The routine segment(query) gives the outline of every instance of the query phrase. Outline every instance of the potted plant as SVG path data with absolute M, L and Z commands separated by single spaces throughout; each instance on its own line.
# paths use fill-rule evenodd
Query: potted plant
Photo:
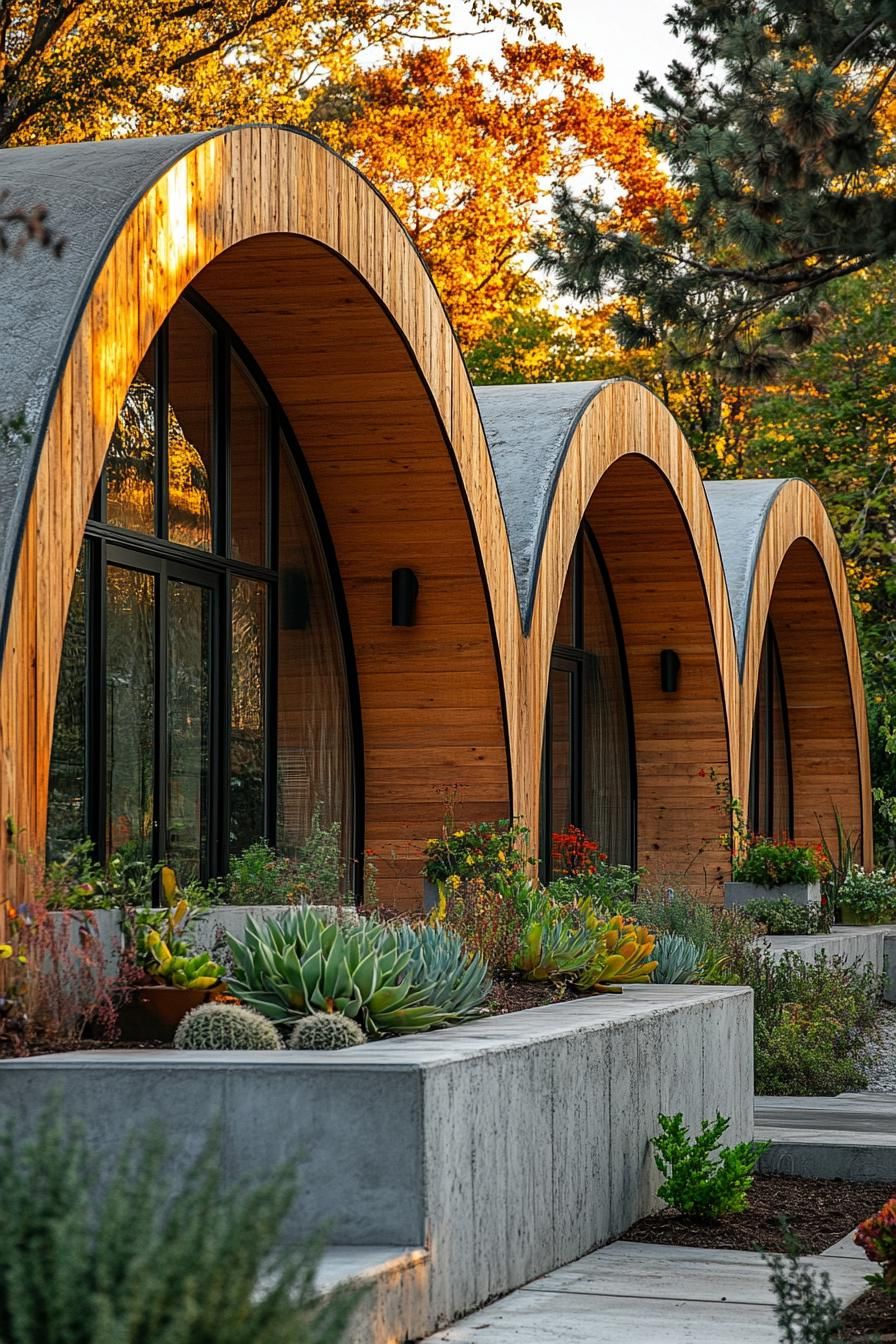
M 152 1019 L 161 1035 L 171 1035 L 187 1012 L 207 1000 L 224 975 L 224 968 L 214 961 L 208 951 L 195 951 L 189 926 L 196 913 L 178 890 L 174 872 L 165 866 L 161 871 L 161 888 L 165 905 L 161 910 L 145 909 L 135 912 L 134 943 L 137 964 L 147 980 L 135 990 L 134 999 L 139 1008 Z
M 828 864 L 821 846 L 802 846 L 791 841 L 759 836 L 749 836 L 732 860 L 732 880 L 725 883 L 725 905 L 729 907 L 745 905 L 755 900 L 788 898 L 799 905 L 821 904 L 821 883 L 828 873 Z
M 862 867 L 852 866 L 841 883 L 838 897 L 841 923 L 852 925 L 870 925 L 890 922 L 896 920 L 896 876 L 881 868 L 866 873 Z

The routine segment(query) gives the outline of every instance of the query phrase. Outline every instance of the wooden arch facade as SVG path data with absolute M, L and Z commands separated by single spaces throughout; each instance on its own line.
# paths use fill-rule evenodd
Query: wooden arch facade
M 799 628 L 801 599 L 814 593 L 816 647 L 846 650 L 831 712 L 831 779 L 852 751 L 852 807 L 842 790 L 827 799 L 861 820 L 869 844 L 867 754 L 855 637 L 839 559 L 816 496 L 796 483 L 775 504 L 751 570 L 748 633 L 739 638 L 720 516 L 715 517 L 687 446 L 667 411 L 646 390 L 627 382 L 567 389 L 560 417 L 543 389 L 490 389 L 475 397 L 449 321 L 412 243 L 382 199 L 351 167 L 307 135 L 264 126 L 169 139 L 7 151 L 10 204 L 44 201 L 69 244 L 59 263 L 31 255 L 2 269 L 9 350 L 0 415 L 21 418 L 22 432 L 0 456 L 0 805 L 39 855 L 45 834 L 48 772 L 61 645 L 78 548 L 119 408 L 144 352 L 179 297 L 191 286 L 229 324 L 263 370 L 300 443 L 332 538 L 351 629 L 363 734 L 364 846 L 379 854 L 385 900 L 409 904 L 419 899 L 419 851 L 441 820 L 440 788 L 460 783 L 468 821 L 516 813 L 537 833 L 541 735 L 551 643 L 572 545 L 584 518 L 601 542 L 620 614 L 632 684 L 638 785 L 639 858 L 659 876 L 722 872 L 710 768 L 740 789 L 747 770 L 756 642 L 769 607 Z M 390 578 L 395 567 L 412 567 L 421 584 L 416 626 L 391 625 Z M 658 691 L 656 655 L 667 645 L 680 649 L 681 691 L 673 698 Z M 24 879 L 7 853 L 6 887 Z M 539 413 L 551 434 L 531 435 Z

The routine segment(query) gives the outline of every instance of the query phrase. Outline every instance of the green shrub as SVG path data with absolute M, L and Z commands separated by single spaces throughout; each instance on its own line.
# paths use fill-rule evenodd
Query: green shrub
M 680 1113 L 672 1117 L 661 1114 L 658 1118 L 662 1133 L 652 1139 L 657 1167 L 665 1179 L 658 1192 L 661 1198 L 685 1215 L 701 1218 L 713 1218 L 745 1210 L 757 1160 L 770 1144 L 752 1141 L 740 1143 L 731 1147 L 719 1148 L 720 1141 L 731 1121 L 718 1113 L 714 1121 L 702 1121 L 700 1134 L 691 1140 Z M 718 1147 L 718 1156 L 712 1156 Z
M 288 1043 L 291 1050 L 338 1050 L 352 1047 L 365 1043 L 367 1038 L 359 1024 L 341 1013 L 321 1013 L 317 1012 L 300 1019 L 291 1032 Z
M 434 884 L 447 881 L 453 875 L 463 880 L 481 877 L 488 883 L 499 877 L 527 871 L 531 863 L 526 854 L 528 843 L 528 830 L 507 819 L 491 822 L 481 822 L 465 828 L 455 828 L 447 818 L 441 836 L 427 841 L 425 848 L 426 860 L 422 871 L 425 878 Z
M 234 1004 L 212 1002 L 201 1005 L 188 1013 L 178 1025 L 174 1038 L 175 1048 L 185 1050 L 281 1050 L 282 1042 L 276 1027 L 261 1014 Z
M 670 889 L 662 892 L 643 892 L 634 906 L 633 917 L 657 935 L 677 934 L 704 949 L 701 981 L 705 983 L 726 983 L 732 981 L 732 965 L 736 963 L 745 949 L 752 945 L 756 934 L 753 923 L 740 909 L 715 909 L 691 891 Z
M 775 1301 L 775 1315 L 780 1331 L 780 1340 L 796 1344 L 845 1344 L 842 1316 L 842 1305 L 832 1292 L 829 1273 L 814 1268 L 804 1259 L 797 1239 L 789 1234 L 786 1255 L 773 1255 L 763 1257 L 770 1270 L 770 1282 Z
M 801 905 L 786 897 L 776 898 L 761 898 L 748 902 L 743 908 L 746 915 L 757 925 L 763 925 L 769 935 L 813 935 L 821 933 L 828 934 L 833 924 L 832 910 L 828 903 Z
M 840 885 L 838 900 L 842 904 L 846 904 L 862 918 L 885 922 L 896 918 L 896 875 L 879 868 L 867 873 L 860 867 L 852 867 Z
M 359 1022 L 369 1036 L 415 1032 L 481 1017 L 491 986 L 487 967 L 480 957 L 467 951 L 457 936 L 447 929 L 436 931 L 409 925 L 386 925 L 369 918 L 354 924 L 326 921 L 310 907 L 294 907 L 272 920 L 247 919 L 245 941 L 228 937 L 236 968 L 230 985 L 236 995 L 277 1024 L 292 1024 L 311 1012 L 341 1012 Z
M 298 884 L 292 861 L 272 848 L 266 840 L 260 839 L 249 846 L 238 855 L 231 858 L 227 880 L 227 902 L 236 905 L 272 905 L 287 904 L 298 900 Z
M 768 947 L 756 946 L 745 950 L 735 967 L 738 981 L 754 990 L 754 1033 L 755 1091 L 761 1095 L 831 1095 L 865 1086 L 870 1049 L 878 1033 L 877 1015 L 882 992 L 882 977 L 867 965 L 860 968 L 839 957 L 829 959 L 823 950 L 809 963 L 790 951 L 777 959 Z
M 821 845 L 802 846 L 788 840 L 776 840 L 760 836 L 750 837 L 745 845 L 735 856 L 732 863 L 733 879 L 770 888 L 781 885 L 817 883 L 827 876 L 829 865 Z
M 287 1217 L 294 1225 L 295 1175 L 287 1169 L 260 1184 L 243 1178 L 222 1194 L 220 1144 L 213 1141 L 183 1178 L 172 1178 L 167 1148 L 153 1136 L 134 1135 L 110 1176 L 102 1146 L 92 1145 L 67 1117 L 46 1113 L 31 1137 L 20 1137 L 4 1123 L 4 1196 L 0 1204 L 0 1341 L 9 1344 L 215 1344 L 339 1344 L 360 1294 L 340 1289 L 319 1302 L 312 1287 L 319 1249 L 290 1243 L 284 1233 Z

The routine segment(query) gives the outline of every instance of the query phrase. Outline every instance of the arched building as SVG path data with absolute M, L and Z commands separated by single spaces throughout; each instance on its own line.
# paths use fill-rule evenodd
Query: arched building
M 44 203 L 67 246 L 58 261 L 32 249 L 0 266 L 4 350 L 0 421 L 0 806 L 35 856 L 89 834 L 102 853 L 124 846 L 202 875 L 223 871 L 230 853 L 260 835 L 290 850 L 315 816 L 340 827 L 349 856 L 377 853 L 383 899 L 410 905 L 420 900 L 420 847 L 440 827 L 444 790 L 459 784 L 463 820 L 520 815 L 546 852 L 551 831 L 575 820 L 617 858 L 711 891 L 726 869 L 714 777 L 749 802 L 756 824 L 812 840 L 836 808 L 870 853 L 868 754 L 860 669 L 842 562 L 818 497 L 802 482 L 739 482 L 705 486 L 672 416 L 634 382 L 472 389 L 451 326 L 425 268 L 393 212 L 360 174 L 314 139 L 291 130 L 256 125 L 200 135 L 6 151 L 3 181 L 11 206 Z M 26 880 L 6 845 L 6 887 Z

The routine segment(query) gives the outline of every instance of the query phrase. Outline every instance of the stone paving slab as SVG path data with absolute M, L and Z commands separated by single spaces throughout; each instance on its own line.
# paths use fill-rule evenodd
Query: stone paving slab
M 768 1173 L 851 1180 L 896 1180 L 896 1095 L 877 1093 L 851 1093 L 828 1098 L 756 1097 L 754 1106 L 755 1139 L 770 1141 L 771 1147 L 760 1159 L 760 1169 Z
M 662 1246 L 618 1241 L 536 1281 L 431 1337 L 427 1344 L 580 1344 L 619 1344 L 620 1340 L 638 1338 L 664 1344 L 779 1344 L 780 1336 L 774 1312 L 767 1264 L 758 1253 Z M 867 1263 L 839 1242 L 822 1256 L 805 1258 L 812 1267 L 828 1273 L 834 1294 L 847 1304 L 864 1292 Z

